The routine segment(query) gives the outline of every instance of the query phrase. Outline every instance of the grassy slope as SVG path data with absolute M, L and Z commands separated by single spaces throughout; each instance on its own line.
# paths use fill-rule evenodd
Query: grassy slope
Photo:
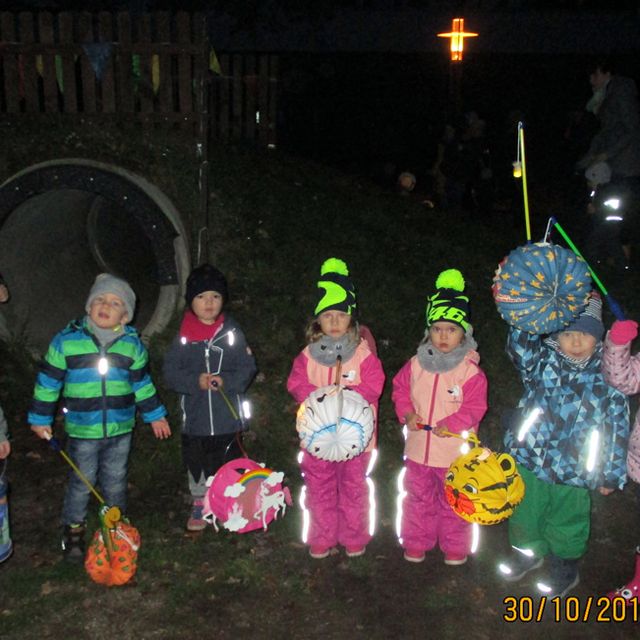
M 473 306 L 473 319 L 484 367 L 490 379 L 490 410 L 480 432 L 485 443 L 495 446 L 500 442 L 499 415 L 518 398 L 519 386 L 503 352 L 506 329 L 495 312 L 489 289 L 494 268 L 503 255 L 522 241 L 522 233 L 508 218 L 489 221 L 457 220 L 423 208 L 417 200 L 383 192 L 353 178 L 282 155 L 217 148 L 211 169 L 212 259 L 229 277 L 232 294 L 231 310 L 243 326 L 258 359 L 261 375 L 250 390 L 254 406 L 253 439 L 246 444 L 253 457 L 286 472 L 293 490 L 299 485 L 295 462 L 294 404 L 283 387 L 293 357 L 303 347 L 303 328 L 315 303 L 315 283 L 322 260 L 333 255 L 346 259 L 357 285 L 362 318 L 374 331 L 389 380 L 381 403 L 380 460 L 376 474 L 382 524 L 365 557 L 347 562 L 342 555 L 320 562 L 310 560 L 298 540 L 299 510 L 294 507 L 266 533 L 237 536 L 209 531 L 194 537 L 182 533 L 187 511 L 182 495 L 185 488 L 177 437 L 168 443 L 155 443 L 146 427 L 139 429 L 131 462 L 130 515 L 144 538 L 136 584 L 110 590 L 92 584 L 82 570 L 59 563 L 57 523 L 66 470 L 63 462 L 33 441 L 23 428 L 23 412 L 30 385 L 30 366 L 3 351 L 2 399 L 14 424 L 15 442 L 10 468 L 15 556 L 0 569 L 0 636 L 8 638 L 179 638 L 202 634 L 220 639 L 256 636 L 315 638 L 420 636 L 434 624 L 442 637 L 509 636 L 512 628 L 501 621 L 505 594 L 526 595 L 524 588 L 505 589 L 493 577 L 496 554 L 507 546 L 504 524 L 484 531 L 481 552 L 467 568 L 444 568 L 439 552 L 417 567 L 402 561 L 393 534 L 395 476 L 401 465 L 401 440 L 390 402 L 390 378 L 413 352 L 422 334 L 425 300 L 440 269 L 456 266 L 464 272 Z M 595 498 L 594 538 L 583 573 L 582 596 L 603 590 L 628 574 L 633 543 L 624 532 L 632 526 L 632 499 L 628 491 L 607 501 Z M 573 636 L 574 627 L 548 625 L 521 629 L 528 637 L 552 629 L 563 637 Z M 169 335 L 154 339 L 151 350 L 156 373 Z M 581 625 L 581 637 L 603 637 L 603 626 Z M 172 409 L 173 425 L 178 425 L 175 398 L 163 392 Z

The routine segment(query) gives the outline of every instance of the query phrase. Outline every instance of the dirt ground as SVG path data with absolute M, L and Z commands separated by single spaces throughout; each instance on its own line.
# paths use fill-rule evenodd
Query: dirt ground
M 143 540 L 138 574 L 128 586 L 110 589 L 93 584 L 81 567 L 68 566 L 60 560 L 57 520 L 66 471 L 63 461 L 52 451 L 35 446 L 26 431 L 18 431 L 10 466 L 12 527 L 15 549 L 13 557 L 0 568 L 0 637 L 5 638 L 186 638 L 198 635 L 215 638 L 249 638 L 261 635 L 270 638 L 422 638 L 434 633 L 443 638 L 545 637 L 548 633 L 560 638 L 629 638 L 638 630 L 633 621 L 609 622 L 613 614 L 597 602 L 597 596 L 631 575 L 633 556 L 631 530 L 637 530 L 637 511 L 631 489 L 606 499 L 595 495 L 591 546 L 581 565 L 581 580 L 571 604 L 547 602 L 540 621 L 540 597 L 534 594 L 535 574 L 514 586 L 504 585 L 495 575 L 496 560 L 508 549 L 505 524 L 482 529 L 479 551 L 464 567 L 446 567 L 440 551 L 432 551 L 422 565 L 404 562 L 394 536 L 393 463 L 383 459 L 377 470 L 380 522 L 376 536 L 361 559 L 347 559 L 342 551 L 322 561 L 312 560 L 297 539 L 301 511 L 295 505 L 265 533 L 238 535 L 207 530 L 201 534 L 187 535 L 182 528 L 187 507 L 171 482 L 176 472 L 174 452 L 153 453 L 151 440 L 138 435 L 138 456 L 155 458 L 150 480 L 155 489 L 141 499 L 137 483 L 139 460 L 132 460 L 132 521 L 139 527 Z
M 499 418 L 502 409 L 514 406 L 520 392 L 516 376 L 504 355 L 505 326 L 497 315 L 490 291 L 493 268 L 508 251 L 523 242 L 522 232 L 500 213 L 491 221 L 464 219 L 457 228 L 412 200 L 378 192 L 370 194 L 356 182 L 297 161 L 234 153 L 216 159 L 212 217 L 227 234 L 217 254 L 234 288 L 234 311 L 258 356 L 262 378 L 250 388 L 255 410 L 249 453 L 284 473 L 296 499 L 300 483 L 296 461 L 295 406 L 283 384 L 292 359 L 302 346 L 302 331 L 312 300 L 319 265 L 328 255 L 347 256 L 358 274 L 359 300 L 376 337 L 389 382 L 380 403 L 380 457 L 374 474 L 378 498 L 378 529 L 363 558 L 347 559 L 342 551 L 322 561 L 311 559 L 299 538 L 301 512 L 296 503 L 265 532 L 240 535 L 209 530 L 194 536 L 183 531 L 188 509 L 182 493 L 186 484 L 181 466 L 178 437 L 159 444 L 143 424 L 137 430 L 130 467 L 129 516 L 142 535 L 138 574 L 126 586 L 109 589 L 92 583 L 82 568 L 61 562 L 59 516 L 67 468 L 63 460 L 31 435 L 25 425 L 25 407 L 32 389 L 34 372 L 26 365 L 6 367 L 10 360 L 0 344 L 0 399 L 13 429 L 13 451 L 8 464 L 14 556 L 0 567 L 0 639 L 177 639 L 199 637 L 222 639 L 278 638 L 312 640 L 415 638 L 630 638 L 638 634 L 633 610 L 617 622 L 597 597 L 631 578 L 640 512 L 632 484 L 606 498 L 594 493 L 591 544 L 580 566 L 581 581 L 569 601 L 542 604 L 533 587 L 542 570 L 515 585 L 504 585 L 496 575 L 496 565 L 508 548 L 506 523 L 482 529 L 479 550 L 464 567 L 445 567 L 441 552 L 433 551 L 421 565 L 404 562 L 394 534 L 395 484 L 401 465 L 401 430 L 392 414 L 389 378 L 413 352 L 424 329 L 424 296 L 442 267 L 455 265 L 465 270 L 474 299 L 474 324 L 490 386 L 489 412 L 480 429 L 487 445 L 498 447 L 502 436 Z M 619 285 L 627 300 L 635 302 L 638 273 Z M 316 238 L 308 243 L 308 229 L 319 221 Z M 89 529 L 95 529 L 97 505 L 94 501 Z M 537 196 L 539 211 L 555 211 Z M 158 360 L 163 349 L 152 344 L 152 359 Z M 538 234 L 547 219 L 537 214 Z M 178 414 L 174 404 L 171 419 L 177 425 Z

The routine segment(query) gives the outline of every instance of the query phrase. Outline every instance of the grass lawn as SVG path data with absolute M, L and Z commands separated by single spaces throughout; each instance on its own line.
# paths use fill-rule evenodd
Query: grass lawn
M 425 209 L 419 198 L 383 191 L 360 179 L 280 154 L 216 147 L 211 165 L 211 260 L 228 276 L 231 294 L 230 312 L 239 320 L 257 357 L 260 373 L 250 390 L 254 417 L 246 447 L 253 458 L 284 472 L 295 497 L 301 484 L 295 461 L 298 440 L 294 426 L 296 406 L 284 387 L 292 360 L 304 345 L 303 329 L 316 303 L 316 282 L 322 261 L 331 255 L 346 259 L 357 287 L 361 317 L 375 335 L 388 379 L 380 410 L 378 465 L 375 472 L 379 510 L 377 532 L 364 557 L 349 560 L 342 553 L 321 561 L 311 560 L 299 540 L 300 512 L 297 503 L 265 533 L 238 535 L 209 529 L 198 535 L 186 534 L 186 478 L 181 466 L 178 436 L 167 442 L 154 441 L 148 426 L 138 426 L 130 466 L 130 517 L 142 535 L 138 572 L 132 584 L 110 589 L 93 584 L 83 570 L 60 562 L 58 522 L 67 468 L 63 460 L 28 433 L 24 418 L 35 371 L 18 344 L 1 345 L 0 398 L 13 430 L 13 452 L 8 465 L 15 555 L 0 568 L 0 637 L 21 639 L 168 638 L 424 638 L 560 637 L 565 638 L 630 637 L 637 627 L 631 622 L 596 622 L 596 603 L 586 622 L 568 622 L 564 610 L 547 609 L 541 622 L 505 622 L 505 598 L 532 596 L 533 577 L 513 587 L 501 584 L 495 575 L 496 559 L 508 549 L 506 524 L 483 529 L 479 551 L 465 567 L 446 567 L 438 550 L 431 553 L 424 564 L 405 563 L 395 538 L 395 479 L 401 467 L 402 440 L 390 401 L 390 379 L 414 352 L 423 332 L 426 299 L 440 270 L 457 266 L 466 277 L 476 338 L 490 385 L 490 409 L 479 431 L 485 445 L 501 446 L 500 413 L 516 403 L 521 387 L 504 353 L 506 327 L 496 312 L 490 290 L 494 269 L 502 257 L 524 240 L 524 221 L 508 213 L 481 220 Z M 600 594 L 631 576 L 639 512 L 632 486 L 607 498 L 593 495 L 592 543 L 581 565 L 581 583 L 575 592 L 582 613 L 589 597 Z M 154 338 L 150 347 L 157 384 L 170 409 L 175 433 L 179 424 L 176 398 L 162 387 L 159 372 L 163 353 L 172 334 Z M 639 317 L 636 274 L 610 282 L 633 317 Z M 534 236 L 540 236 L 553 209 L 553 193 L 532 194 Z M 519 600 L 520 617 L 528 616 L 527 600 Z M 575 218 L 564 225 L 570 233 L 578 223 Z M 89 528 L 95 528 L 96 503 Z

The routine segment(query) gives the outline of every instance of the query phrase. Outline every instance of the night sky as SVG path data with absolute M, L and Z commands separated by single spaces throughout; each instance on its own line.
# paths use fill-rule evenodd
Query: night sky
M 531 155 L 540 159 L 553 158 L 543 166 L 553 173 L 569 171 L 580 144 L 580 131 L 568 142 L 565 135 L 571 114 L 582 109 L 590 93 L 588 77 L 590 63 L 596 56 L 613 56 L 621 73 L 637 78 L 640 74 L 637 51 L 640 41 L 640 2 L 625 0 L 613 3 L 590 0 L 481 0 L 448 3 L 423 0 L 263 0 L 259 1 L 135 0 L 107 3 L 89 0 L 4 0 L 4 10 L 100 10 L 105 8 L 135 12 L 158 10 L 207 10 L 210 42 L 217 52 L 274 52 L 280 55 L 278 126 L 278 145 L 293 152 L 338 164 L 352 170 L 376 174 L 387 164 L 423 173 L 430 166 L 444 123 L 454 122 L 463 114 L 474 110 L 487 124 L 487 136 L 497 159 L 504 163 L 510 153 L 513 118 L 523 118 L 530 132 Z M 450 74 L 446 42 L 436 37 L 439 31 L 449 31 L 453 15 L 465 15 L 467 29 L 479 32 L 479 37 L 469 41 L 462 70 L 460 114 L 454 114 L 448 90 Z

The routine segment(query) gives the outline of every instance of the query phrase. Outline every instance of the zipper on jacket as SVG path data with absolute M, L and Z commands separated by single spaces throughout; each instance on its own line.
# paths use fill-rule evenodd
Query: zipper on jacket
M 431 397 L 430 408 L 429 415 L 427 423 L 433 429 L 432 421 L 434 410 L 435 397 L 439 379 L 440 375 L 439 373 L 435 373 L 434 382 Z M 424 464 L 426 465 L 428 460 L 429 455 L 431 435 L 431 431 L 427 431 L 427 440 L 425 450 Z
M 205 342 L 205 359 L 207 374 L 211 374 L 210 367 L 210 348 L 217 342 L 221 340 L 225 337 L 228 337 L 235 334 L 236 329 L 232 328 L 224 333 L 217 335 Z M 214 428 L 211 388 L 207 389 L 208 399 L 208 403 L 210 426 L 210 435 L 215 435 Z M 220 369 L 222 364 L 222 358 L 225 354 L 223 348 L 220 363 Z
M 109 369 L 104 374 L 100 374 L 101 378 L 102 405 L 103 423 L 103 437 L 108 438 L 107 421 L 107 403 L 106 380 Z M 98 349 L 99 361 L 103 357 L 108 365 L 107 352 L 108 354 L 107 347 L 110 347 L 121 338 L 124 333 L 117 337 L 105 347 L 105 346 L 101 344 L 93 334 L 84 327 L 83 328 L 84 333 L 89 336 Z

